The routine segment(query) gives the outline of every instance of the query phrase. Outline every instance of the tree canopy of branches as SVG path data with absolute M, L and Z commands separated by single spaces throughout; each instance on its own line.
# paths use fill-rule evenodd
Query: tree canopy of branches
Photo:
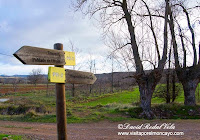
M 127 59 L 133 60 L 136 72 L 135 78 L 139 86 L 141 106 L 143 110 L 141 117 L 153 118 L 154 114 L 151 110 L 151 98 L 157 84 L 161 78 L 161 75 L 164 68 L 167 57 L 168 43 L 168 26 L 169 0 L 162 1 L 150 0 L 77 0 L 75 5 L 78 10 L 82 10 L 86 15 L 93 16 L 97 15 L 97 19 L 98 19 L 104 34 L 105 39 L 110 40 L 115 44 L 114 46 L 113 52 L 118 52 L 121 50 L 127 49 L 130 57 Z M 158 10 L 160 11 L 159 16 L 155 16 Z M 151 71 L 146 71 L 147 69 L 151 69 Z M 113 34 L 111 39 L 110 34 Z M 152 53 L 155 52 L 155 55 Z M 155 19 L 159 18 L 159 20 Z

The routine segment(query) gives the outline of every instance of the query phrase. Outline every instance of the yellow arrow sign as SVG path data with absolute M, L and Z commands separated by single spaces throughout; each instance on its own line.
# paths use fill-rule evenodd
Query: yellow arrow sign
M 66 64 L 65 65 L 73 66 L 76 65 L 75 62 L 75 54 L 76 53 L 72 52 L 65 51 L 65 60 Z
M 66 80 L 65 76 L 66 78 L 65 73 L 65 69 L 64 68 L 54 67 L 49 67 L 48 76 L 48 81 L 52 83 L 65 83 L 65 78 Z

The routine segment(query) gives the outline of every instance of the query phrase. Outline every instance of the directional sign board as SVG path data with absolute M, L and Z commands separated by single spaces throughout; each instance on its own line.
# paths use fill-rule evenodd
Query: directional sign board
M 34 47 L 28 46 L 22 46 L 18 51 L 14 53 L 14 56 L 24 64 L 33 65 L 65 65 L 65 58 L 64 51 L 58 50 L 47 49 Z
M 94 74 L 89 72 L 85 72 L 73 70 L 66 69 L 66 83 L 81 84 L 93 84 L 96 80 L 97 79 L 95 75 Z
M 66 71 L 64 68 L 54 67 L 49 67 L 48 77 L 48 81 L 52 83 L 64 83 L 81 84 L 93 84 L 96 80 L 97 78 L 96 77 L 93 73 L 80 71 L 66 69 Z
M 76 65 L 75 60 L 75 54 L 76 53 L 72 52 L 65 51 L 65 60 L 66 64 L 65 65 L 73 66 Z
M 48 76 L 48 81 L 52 83 L 65 83 L 65 69 L 64 68 L 54 67 L 49 67 Z

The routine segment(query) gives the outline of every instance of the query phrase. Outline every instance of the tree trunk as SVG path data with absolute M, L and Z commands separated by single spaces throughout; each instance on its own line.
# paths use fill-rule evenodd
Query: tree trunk
M 170 47 L 169 57 L 168 68 L 166 76 L 167 86 L 166 100 L 166 103 L 170 103 L 170 98 L 171 100 L 170 93 L 170 70 L 171 64 L 170 66 L 171 62 L 171 48 L 173 47 Z
M 140 105 L 143 110 L 143 111 L 140 115 L 140 117 L 149 119 L 153 119 L 154 118 L 154 114 L 151 109 L 151 101 L 153 93 L 157 84 L 161 78 L 161 73 L 163 72 L 158 70 L 154 70 L 152 71 L 148 74 L 138 75 L 135 77 L 137 82 L 139 86 L 140 96 Z
M 149 87 L 146 82 L 144 85 L 139 85 L 140 97 L 140 105 L 143 110 L 143 111 L 140 115 L 140 117 L 148 118 L 149 119 L 153 119 L 154 117 L 154 115 L 152 111 L 151 110 L 151 101 L 153 93 L 154 90 L 153 90 L 150 88 Z
M 72 84 L 72 97 L 75 97 L 75 84 Z
M 175 92 L 176 92 L 176 88 L 174 87 L 176 87 L 175 82 L 176 82 L 175 75 L 175 71 L 173 71 L 172 78 L 172 102 L 174 102 L 176 98 L 176 96 L 177 96 Z
M 193 106 L 196 105 L 195 94 L 196 89 L 199 81 L 198 79 L 193 79 L 195 80 L 186 80 L 182 83 L 184 92 L 185 99 L 184 104 L 189 106 Z
M 167 87 L 166 99 L 166 103 L 170 103 L 170 81 L 169 83 L 170 78 L 169 73 L 169 69 L 166 75 Z
M 192 106 L 196 105 L 195 94 L 196 89 L 199 82 L 199 74 L 200 76 L 199 71 L 200 69 L 198 65 L 194 66 L 185 68 L 182 68 L 176 69 L 176 72 L 179 80 L 182 84 L 184 92 L 185 99 L 184 104 L 187 105 Z
M 99 90 L 101 96 L 102 88 L 102 82 L 100 80 L 100 87 L 99 88 L 100 92 Z
M 112 69 L 112 73 L 111 84 L 111 93 L 114 93 L 114 74 Z
M 89 85 L 89 94 L 91 97 L 92 93 L 92 85 Z

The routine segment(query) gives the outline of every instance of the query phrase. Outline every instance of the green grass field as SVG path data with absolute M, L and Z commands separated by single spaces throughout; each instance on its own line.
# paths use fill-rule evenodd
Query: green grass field
M 24 137 L 25 136 L 14 135 L 0 134 L 0 140 L 1 140 L 6 137 L 10 140 L 12 139 L 13 140 L 30 140 Z
M 105 119 L 115 121 L 131 119 L 137 119 L 142 110 L 139 106 L 139 90 L 136 86 L 133 91 L 125 91 L 117 93 L 101 95 L 102 96 L 88 97 L 78 97 L 74 98 L 67 96 L 66 105 L 67 103 L 67 119 L 68 123 L 78 123 L 94 121 L 105 120 Z M 4 115 L 0 115 L 0 119 L 3 120 L 27 121 L 30 122 L 56 122 L 56 102 L 55 95 L 47 96 L 45 91 L 34 91 L 36 92 L 17 93 L 10 95 L 5 96 L 2 98 L 10 98 L 10 100 L 4 103 L 0 103 L 0 111 L 5 110 L 8 112 Z M 163 118 L 167 117 L 171 119 L 182 119 L 186 118 L 195 119 L 200 118 L 195 115 L 190 115 L 190 110 L 194 110 L 199 109 L 199 104 L 195 107 L 186 107 L 183 105 L 184 99 L 183 91 L 178 98 L 177 98 L 173 104 L 166 105 L 164 99 L 156 97 L 152 98 L 152 109 L 159 113 L 162 112 L 171 112 L 171 114 L 163 114 Z

